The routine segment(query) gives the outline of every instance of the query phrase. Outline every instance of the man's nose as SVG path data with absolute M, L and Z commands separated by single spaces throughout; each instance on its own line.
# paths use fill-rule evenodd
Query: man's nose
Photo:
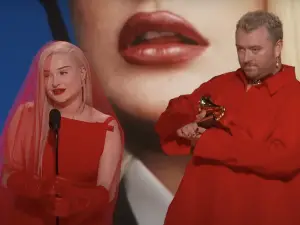
M 252 56 L 251 52 L 247 50 L 244 55 L 244 62 L 247 63 L 251 61 L 252 60 Z

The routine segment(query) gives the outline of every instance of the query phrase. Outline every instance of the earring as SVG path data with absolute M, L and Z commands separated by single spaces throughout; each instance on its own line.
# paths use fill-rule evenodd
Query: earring
M 85 77 L 84 79 L 81 79 L 81 84 L 82 88 L 84 85 L 85 87 L 86 81 Z
M 279 68 L 280 65 L 278 64 L 280 63 L 279 60 L 280 62 L 279 57 L 277 57 L 276 60 L 276 68 Z

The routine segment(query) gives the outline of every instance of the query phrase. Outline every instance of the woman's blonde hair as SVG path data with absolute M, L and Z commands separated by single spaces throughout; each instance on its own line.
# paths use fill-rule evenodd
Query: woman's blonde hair
M 86 72 L 85 80 L 84 80 L 82 88 L 83 103 L 88 105 L 92 105 L 92 91 L 91 72 L 89 64 L 87 59 L 84 54 L 82 50 L 76 46 L 68 42 L 60 41 L 55 41 L 57 42 L 52 42 L 44 46 L 40 52 L 40 55 L 38 61 L 37 87 L 36 98 L 34 103 L 35 107 L 35 116 L 40 119 L 35 119 L 35 130 L 40 132 L 35 132 L 37 136 L 35 139 L 36 155 L 36 159 L 38 163 L 38 174 L 41 173 L 43 154 L 48 134 L 49 126 L 49 112 L 53 107 L 47 97 L 45 88 L 44 73 L 45 62 L 48 57 L 52 55 L 60 53 L 67 54 L 72 57 L 78 62 L 80 67 L 83 67 Z

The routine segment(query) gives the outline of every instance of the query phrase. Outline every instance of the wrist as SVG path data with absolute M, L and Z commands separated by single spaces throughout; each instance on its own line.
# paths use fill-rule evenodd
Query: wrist
M 35 178 L 26 173 L 26 172 L 19 171 L 13 173 L 8 177 L 7 182 L 7 187 L 13 191 L 17 194 L 32 198 L 38 198 L 42 196 L 42 183 L 40 179 L 39 178 Z

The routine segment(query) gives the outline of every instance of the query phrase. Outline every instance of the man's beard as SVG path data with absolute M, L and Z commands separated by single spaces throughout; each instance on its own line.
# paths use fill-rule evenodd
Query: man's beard
M 247 78 L 251 80 L 251 79 L 255 79 L 259 74 L 259 69 L 256 65 L 252 65 L 247 64 L 243 65 L 241 67 L 245 74 Z
M 125 138 L 125 148 L 138 158 L 142 155 L 148 152 L 161 152 L 161 150 L 158 136 L 155 132 L 154 127 L 155 123 L 153 121 L 140 119 L 129 114 L 115 105 L 113 105 L 113 109 L 123 129 Z

